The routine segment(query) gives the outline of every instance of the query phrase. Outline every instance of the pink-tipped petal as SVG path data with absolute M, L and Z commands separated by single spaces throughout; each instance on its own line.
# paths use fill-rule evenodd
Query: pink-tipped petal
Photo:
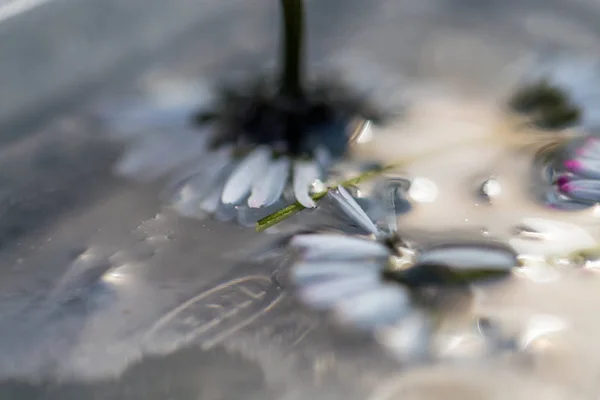
M 570 169 L 568 170 L 576 171 L 580 169 L 581 169 L 581 162 L 577 160 L 572 159 L 570 160 L 566 160 L 564 163 L 565 168 Z
M 568 193 L 571 189 L 572 191 L 572 186 L 569 182 L 565 182 L 559 186 L 560 191 L 564 193 Z
M 569 176 L 563 175 L 564 176 L 560 176 L 556 181 L 556 183 L 559 187 L 564 185 L 568 183 L 571 179 Z
M 593 202 L 600 202 L 600 181 L 596 180 L 575 180 L 560 186 L 560 191 L 565 194 L 574 199 L 579 200 Z
M 577 175 L 577 178 L 585 178 L 593 180 L 600 180 L 600 159 L 583 158 L 581 159 L 571 159 L 564 162 L 564 166 L 571 172 Z

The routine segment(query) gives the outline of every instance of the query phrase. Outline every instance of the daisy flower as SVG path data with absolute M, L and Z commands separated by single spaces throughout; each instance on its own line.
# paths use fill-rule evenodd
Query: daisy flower
M 350 139 L 357 129 L 363 129 L 366 121 L 377 121 L 379 116 L 361 95 L 354 93 L 343 85 L 331 82 L 309 86 L 303 81 L 303 2 L 299 0 L 282 0 L 284 38 L 281 76 L 275 80 L 267 79 L 252 82 L 247 86 L 224 87 L 219 90 L 212 106 L 200 106 L 199 96 L 173 96 L 155 101 L 146 109 L 138 106 L 134 111 L 111 114 L 112 129 L 128 132 L 132 142 L 117 166 L 117 172 L 122 175 L 147 181 L 169 177 L 168 195 L 170 203 L 184 215 L 193 216 L 212 214 L 225 221 L 237 216 L 240 222 L 250 223 L 295 200 L 308 209 L 316 207 L 310 193 L 326 178 L 331 165 L 347 156 Z
M 578 209 L 590 207 L 600 202 L 600 139 L 595 137 L 573 140 L 565 146 L 561 146 L 549 155 L 546 165 L 546 176 L 550 184 L 547 194 L 550 204 L 559 208 Z
M 290 245 L 299 251 L 300 259 L 291 269 L 290 279 L 301 302 L 313 309 L 331 312 L 337 320 L 345 325 L 372 332 L 398 324 L 426 302 L 426 295 L 433 290 L 448 287 L 468 288 L 471 283 L 509 276 L 513 267 L 519 265 L 516 253 L 510 248 L 498 243 L 443 243 L 422 248 L 409 244 L 400 237 L 393 223 L 385 230 L 379 228 L 342 186 L 330 194 L 331 198 L 350 219 L 364 231 L 364 235 L 352 235 L 332 233 L 298 234 L 291 239 Z

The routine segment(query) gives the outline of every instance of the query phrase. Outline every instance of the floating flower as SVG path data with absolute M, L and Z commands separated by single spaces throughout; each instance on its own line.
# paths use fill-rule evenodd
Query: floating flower
M 547 188 L 545 192 L 545 199 L 551 206 L 562 209 L 582 209 L 591 207 L 600 202 L 600 139 L 593 137 L 571 139 L 567 144 L 549 150 L 540 152 L 538 159 L 544 171 L 543 177 Z
M 560 191 L 564 194 L 571 198 L 582 202 L 593 203 L 598 203 L 600 200 L 600 139 L 596 138 L 588 138 L 583 145 L 570 154 L 573 157 L 564 161 L 564 169 L 566 173 L 560 176 L 556 181 Z
M 292 238 L 290 245 L 300 251 L 300 259 L 291 271 L 291 280 L 297 289 L 298 299 L 313 309 L 333 312 L 334 316 L 343 323 L 370 331 L 394 325 L 410 314 L 412 309 L 422 304 L 429 289 L 452 287 L 467 287 L 474 282 L 505 277 L 519 264 L 515 253 L 509 247 L 496 243 L 445 243 L 420 249 L 414 247 L 402 240 L 393 227 L 390 231 L 380 229 L 342 186 L 329 194 L 333 200 L 355 224 L 363 229 L 365 235 L 351 235 L 332 233 L 300 234 Z
M 320 181 L 327 179 L 330 166 L 347 155 L 349 142 L 358 129 L 369 129 L 370 125 L 362 122 L 378 120 L 379 115 L 359 95 L 333 82 L 308 87 L 302 81 L 303 19 L 302 0 L 283 0 L 284 39 L 281 79 L 253 81 L 249 87 L 226 87 L 219 91 L 212 107 L 203 107 L 197 102 L 194 109 L 192 98 L 174 98 L 155 102 L 146 109 L 139 107 L 129 113 L 119 112 L 111 116 L 112 127 L 141 133 L 143 125 L 151 129 L 142 134 L 132 136 L 131 145 L 117 166 L 117 172 L 126 176 L 149 181 L 165 176 L 171 178 L 168 193 L 172 205 L 184 215 L 215 214 L 222 219 L 231 219 L 237 214 L 239 222 L 253 222 L 285 204 L 296 201 L 308 209 L 317 206 L 311 197 L 314 186 Z M 254 214 L 250 209 L 259 209 Z

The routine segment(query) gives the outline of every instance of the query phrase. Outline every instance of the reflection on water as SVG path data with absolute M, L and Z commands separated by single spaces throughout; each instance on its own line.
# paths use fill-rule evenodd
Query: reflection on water
M 142 364 L 135 364 L 122 376 L 122 380 L 128 383 L 123 384 L 115 380 L 103 380 L 87 383 L 71 383 L 60 385 L 50 383 L 34 385 L 18 380 L 0 382 L 0 397 L 4 399 L 60 400 L 101 399 L 137 399 L 142 400 L 151 398 L 162 399 L 193 400 L 199 399 L 214 400 L 238 397 L 240 393 L 244 393 L 244 399 L 253 400 L 265 400 L 276 398 L 277 391 L 265 387 L 263 374 L 257 367 L 238 356 L 234 356 L 222 351 L 204 352 L 197 348 L 187 348 L 174 353 L 164 358 L 149 358 Z M 224 375 L 221 371 L 228 371 Z
M 553 119 L 552 130 L 535 118 L 529 120 L 509 108 L 508 102 L 501 97 L 492 100 L 441 86 L 422 89 L 415 83 L 403 114 L 383 127 L 364 125 L 352 149 L 354 160 L 399 165 L 385 176 L 395 182 L 395 198 L 406 205 L 391 224 L 401 236 L 432 248 L 421 256 L 423 264 L 434 264 L 451 255 L 458 257 L 456 263 L 484 267 L 493 260 L 489 248 L 477 247 L 457 255 L 445 247 L 435 259 L 435 245 L 465 238 L 476 242 L 499 241 L 514 249 L 518 262 L 510 262 L 511 278 L 496 285 L 474 285 L 472 293 L 463 287 L 453 291 L 423 289 L 419 294 L 419 306 L 435 306 L 438 314 L 434 321 L 417 311 L 406 313 L 403 308 L 381 307 L 386 300 L 409 307 L 406 293 L 378 284 L 378 276 L 369 277 L 311 288 L 302 292 L 301 300 L 327 310 L 334 304 L 337 318 L 366 327 L 386 322 L 385 328 L 376 330 L 375 339 L 407 369 L 392 385 L 393 396 L 437 397 L 448 389 L 467 398 L 478 398 L 498 391 L 498 381 L 483 373 L 497 374 L 516 385 L 497 397 L 525 396 L 537 387 L 557 398 L 586 395 L 595 392 L 594 380 L 600 372 L 600 350 L 594 338 L 600 333 L 600 324 L 590 321 L 600 284 L 591 266 L 597 264 L 599 231 L 595 180 L 600 148 L 594 140 L 582 141 L 577 138 L 593 131 L 593 118 L 574 125 L 571 113 L 564 127 Z M 157 320 L 145 336 L 147 350 L 167 353 L 195 340 L 207 346 L 222 342 L 220 329 L 237 329 L 255 319 L 253 300 L 258 304 L 270 289 L 249 287 L 234 280 L 213 289 L 218 295 L 224 289 L 232 291 L 223 298 L 215 299 L 211 290 L 196 295 Z M 178 195 L 168 204 L 182 216 L 196 218 L 205 199 L 199 188 L 211 163 L 203 162 L 194 178 L 177 187 Z M 76 261 L 94 264 L 100 280 L 122 295 L 132 288 L 141 289 L 126 259 L 117 267 L 104 267 L 86 252 Z M 133 251 L 143 255 L 145 247 L 159 246 L 172 240 L 167 232 L 153 232 Z M 368 184 L 353 191 L 358 197 L 381 196 L 382 186 Z M 134 146 L 133 151 L 152 167 L 154 150 Z M 461 381 L 462 370 L 484 375 L 477 382 Z M 378 228 L 365 216 L 358 225 L 379 236 Z M 318 254 L 340 244 L 332 237 L 329 243 L 314 244 Z M 343 250 L 346 255 L 367 251 L 356 244 Z M 356 165 L 338 165 L 339 174 L 348 174 Z M 246 210 L 237 216 L 248 225 L 252 217 Z M 368 283 L 371 292 L 355 296 L 360 286 Z M 346 203 L 346 211 L 356 215 L 357 204 Z M 418 380 L 440 382 L 440 391 Z M 446 369 L 457 379 L 442 378 L 439 371 Z M 595 80 L 595 74 L 583 83 L 577 80 L 576 89 Z M 171 168 L 182 166 L 170 152 Z M 269 277 L 257 276 L 258 281 L 270 285 Z M 230 206 L 227 219 L 231 219 L 237 210 Z M 342 274 L 339 264 L 328 272 Z M 587 103 L 579 102 L 588 117 Z M 557 103 L 556 97 L 540 101 Z M 503 75 L 504 81 L 520 81 Z M 583 98 L 595 98 L 594 90 Z M 310 274 L 324 274 L 312 268 Z M 238 316 L 251 309 L 250 316 Z M 270 309 L 269 301 L 261 306 Z

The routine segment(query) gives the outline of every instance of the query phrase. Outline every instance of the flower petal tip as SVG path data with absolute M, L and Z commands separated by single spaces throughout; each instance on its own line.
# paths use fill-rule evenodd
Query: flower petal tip
M 564 193 L 569 193 L 571 190 L 572 192 L 572 186 L 569 181 L 564 183 L 559 185 L 559 187 L 560 191 Z
M 557 179 L 556 184 L 560 187 L 567 184 L 570 180 L 569 177 L 565 176 L 562 176 Z
M 249 207 L 255 209 L 262 208 L 264 204 L 261 202 L 251 198 L 249 198 L 247 203 Z
M 581 165 L 581 162 L 577 160 L 572 159 L 570 160 L 566 160 L 564 163 L 565 168 L 576 171 L 576 170 L 580 169 Z
M 298 200 L 302 206 L 308 209 L 313 209 L 317 207 L 317 204 L 311 199 L 298 199 Z

